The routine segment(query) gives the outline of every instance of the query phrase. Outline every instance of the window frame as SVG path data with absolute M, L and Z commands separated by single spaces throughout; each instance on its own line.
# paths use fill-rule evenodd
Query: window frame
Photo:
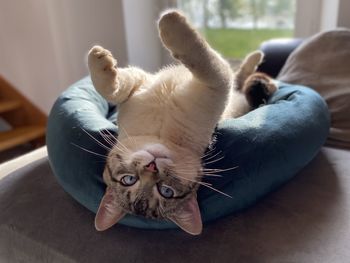
M 294 37 L 299 38 L 304 38 L 309 37 L 321 31 L 333 29 L 340 26 L 350 27 L 350 16 L 348 16 L 346 11 L 350 5 L 350 0 L 296 0 L 296 9 L 294 31 Z M 156 43 L 152 41 L 148 43 L 143 42 L 145 49 L 153 50 L 154 54 L 158 53 L 157 59 L 153 60 L 151 65 L 140 58 L 136 53 L 136 47 L 131 44 L 135 41 L 131 41 L 130 34 L 134 34 L 131 29 L 135 26 L 135 21 L 127 21 L 126 16 L 132 16 L 134 12 L 130 2 L 133 2 L 136 7 L 140 3 L 136 0 L 123 0 L 124 25 L 127 37 L 127 50 L 129 63 L 144 67 L 146 69 L 153 71 L 153 70 L 171 62 L 172 60 L 167 52 L 161 47 L 160 43 Z M 139 20 L 138 26 L 144 27 L 145 24 L 150 24 L 158 19 L 159 13 L 156 14 L 152 8 L 148 8 L 137 15 L 145 17 Z M 163 10 L 176 7 L 177 0 L 144 0 L 149 5 L 154 5 L 154 9 Z M 140 30 L 139 40 L 144 40 L 143 35 L 146 37 L 150 37 L 146 30 Z M 152 39 L 157 39 L 157 33 L 152 31 Z M 145 12 L 149 12 L 149 14 L 145 14 Z M 145 21 L 143 23 L 139 21 Z

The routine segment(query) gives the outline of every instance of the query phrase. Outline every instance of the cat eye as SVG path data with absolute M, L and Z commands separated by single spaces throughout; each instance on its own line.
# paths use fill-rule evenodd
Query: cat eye
M 170 187 L 163 184 L 164 185 L 159 185 L 158 187 L 158 191 L 162 197 L 163 196 L 165 198 L 170 198 L 174 197 L 175 193 L 173 189 Z
M 131 175 L 126 175 L 122 177 L 120 181 L 122 185 L 127 186 L 131 186 L 135 184 L 137 182 L 138 178 L 138 177 Z

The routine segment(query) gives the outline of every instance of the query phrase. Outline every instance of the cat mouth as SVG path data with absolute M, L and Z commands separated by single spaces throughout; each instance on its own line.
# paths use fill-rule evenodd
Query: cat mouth
M 158 169 L 156 164 L 155 161 L 150 162 L 147 166 L 146 164 L 145 168 L 146 170 L 151 172 L 155 172 L 154 173 L 158 172 Z

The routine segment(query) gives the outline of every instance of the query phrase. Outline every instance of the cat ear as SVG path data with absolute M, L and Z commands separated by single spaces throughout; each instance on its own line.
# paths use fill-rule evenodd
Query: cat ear
M 103 231 L 109 228 L 115 224 L 122 218 L 123 218 L 126 213 L 116 204 L 112 189 L 108 188 L 107 186 L 106 192 L 101 201 L 99 208 L 95 217 L 95 226 L 96 230 L 101 231 Z
M 184 205 L 177 211 L 176 210 L 176 214 L 169 216 L 169 219 L 172 221 L 185 231 L 190 234 L 195 235 L 199 235 L 202 231 L 202 222 L 199 208 L 197 200 L 195 195 L 193 195 L 190 199 L 186 201 Z

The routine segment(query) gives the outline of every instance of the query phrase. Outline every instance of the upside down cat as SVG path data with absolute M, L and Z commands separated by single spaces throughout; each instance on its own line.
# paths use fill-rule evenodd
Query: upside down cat
M 270 78 L 260 73 L 255 73 L 256 67 L 262 62 L 263 54 L 257 51 L 248 55 L 236 72 L 232 71 L 229 64 L 216 52 L 208 44 L 190 24 L 182 14 L 176 11 L 167 11 L 159 20 L 159 33 L 163 44 L 180 63 L 176 65 L 166 67 L 154 75 L 135 67 L 117 68 L 117 63 L 109 51 L 99 46 L 92 47 L 88 56 L 88 64 L 94 86 L 103 97 L 110 102 L 118 105 L 118 121 L 119 131 L 117 141 L 109 153 L 103 175 L 107 188 L 95 218 L 95 228 L 100 231 L 107 229 L 119 221 L 126 213 L 130 213 L 150 218 L 171 220 L 188 233 L 195 235 L 202 232 L 202 221 L 196 197 L 196 192 L 205 171 L 202 165 L 202 157 L 211 140 L 216 124 L 221 120 L 240 116 L 262 104 L 277 89 Z

